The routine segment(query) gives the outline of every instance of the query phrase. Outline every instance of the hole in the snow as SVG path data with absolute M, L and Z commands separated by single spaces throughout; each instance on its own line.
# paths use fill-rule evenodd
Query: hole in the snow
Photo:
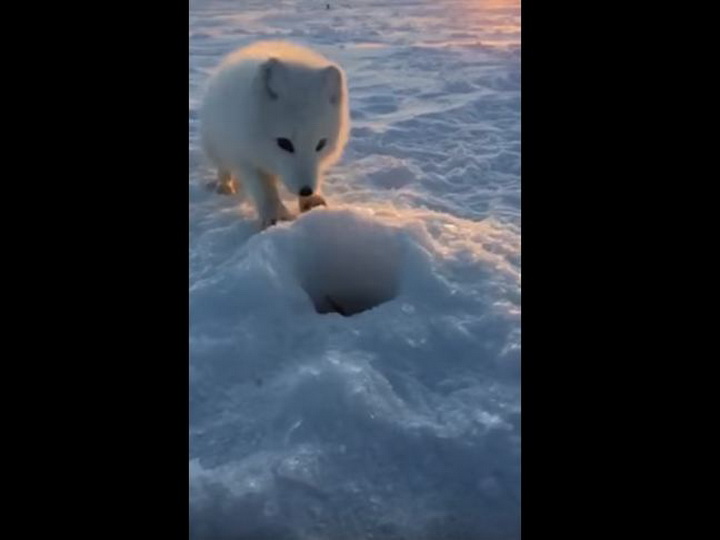
M 298 276 L 302 286 L 312 301 L 318 314 L 338 313 L 344 316 L 351 316 L 368 310 L 393 299 L 398 293 L 401 258 L 401 245 L 396 230 L 371 221 L 350 218 L 346 216 L 331 216 L 344 219 L 319 219 L 310 226 L 307 245 L 302 246 L 298 252 Z

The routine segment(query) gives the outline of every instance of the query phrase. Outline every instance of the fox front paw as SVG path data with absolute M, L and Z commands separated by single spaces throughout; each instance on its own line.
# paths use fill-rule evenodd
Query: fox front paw
M 260 223 L 263 230 L 276 224 L 281 221 L 291 221 L 294 217 L 287 209 L 284 205 L 280 204 L 265 212 L 261 213 L 260 218 Z

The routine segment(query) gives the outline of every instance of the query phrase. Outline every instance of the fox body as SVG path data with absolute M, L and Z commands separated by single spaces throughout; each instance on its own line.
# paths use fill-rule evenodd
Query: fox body
M 237 181 L 246 190 L 254 203 L 262 226 L 266 227 L 280 220 L 292 219 L 292 215 L 281 201 L 278 191 L 279 180 L 291 194 L 298 196 L 301 212 L 325 203 L 321 193 L 322 172 L 339 159 L 347 141 L 350 123 L 346 78 L 340 67 L 311 49 L 285 42 L 258 42 L 233 52 L 221 64 L 209 81 L 200 112 L 202 145 L 206 154 L 218 171 L 217 191 L 228 194 L 234 193 Z

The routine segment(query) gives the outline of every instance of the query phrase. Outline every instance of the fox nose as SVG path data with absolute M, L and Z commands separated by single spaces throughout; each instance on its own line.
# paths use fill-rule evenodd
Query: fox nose
M 313 190 L 309 187 L 305 186 L 300 189 L 299 194 L 300 196 L 305 197 L 311 196 L 313 194 Z

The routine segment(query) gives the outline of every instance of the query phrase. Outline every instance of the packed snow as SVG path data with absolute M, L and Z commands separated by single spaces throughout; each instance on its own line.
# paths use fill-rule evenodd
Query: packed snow
M 518 539 L 520 535 L 520 12 L 519 0 L 351 0 L 323 2 L 304 0 L 190 0 L 190 463 L 190 537 L 195 540 Z M 241 198 L 221 196 L 205 188 L 216 176 L 199 148 L 197 111 L 206 79 L 226 53 L 259 39 L 286 39 L 314 48 L 343 67 L 348 77 L 353 128 L 343 160 L 327 174 L 323 191 L 328 204 L 261 232 L 252 206 Z M 287 207 L 297 210 L 297 200 L 285 192 Z

